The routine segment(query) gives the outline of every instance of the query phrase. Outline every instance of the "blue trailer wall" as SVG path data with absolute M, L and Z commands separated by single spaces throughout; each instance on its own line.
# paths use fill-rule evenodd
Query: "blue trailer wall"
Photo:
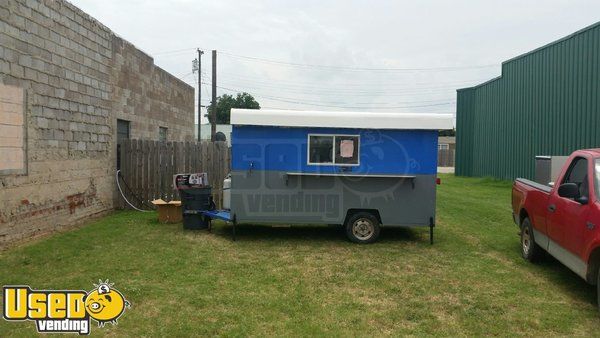
M 353 174 L 428 175 L 435 175 L 437 171 L 437 152 L 438 132 L 433 130 L 385 130 L 330 128 L 312 128 L 253 126 L 240 126 L 234 125 L 232 132 L 232 170 L 249 170 L 251 163 L 254 170 L 312 173 L 334 173 L 340 171 L 340 165 L 307 165 L 307 148 L 308 134 L 360 135 L 359 151 L 360 165 L 344 167 L 344 169 Z

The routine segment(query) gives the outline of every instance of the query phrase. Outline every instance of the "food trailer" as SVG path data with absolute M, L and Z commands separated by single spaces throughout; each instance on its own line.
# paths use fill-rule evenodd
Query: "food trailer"
M 208 216 L 227 220 L 237 224 L 325 224 L 343 225 L 349 240 L 359 243 L 371 243 L 378 239 L 381 227 L 429 227 L 432 241 L 435 222 L 437 170 L 438 130 L 453 128 L 452 114 L 410 113 L 381 113 L 231 109 L 232 138 L 231 180 L 223 185 L 231 190 L 224 193 L 224 204 L 230 210 L 212 211 Z

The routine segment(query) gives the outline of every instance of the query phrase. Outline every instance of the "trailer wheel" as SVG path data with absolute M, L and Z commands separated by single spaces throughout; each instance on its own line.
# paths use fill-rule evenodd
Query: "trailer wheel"
M 373 214 L 366 212 L 359 212 L 352 215 L 347 221 L 345 226 L 346 230 L 346 234 L 350 241 L 355 243 L 366 244 L 375 242 L 378 238 L 380 233 L 380 225 L 378 219 Z
M 521 253 L 523 258 L 531 262 L 536 262 L 541 257 L 542 253 L 542 248 L 537 245 L 534 238 L 533 228 L 532 228 L 530 220 L 526 216 L 523 220 L 521 224 L 521 236 L 520 234 L 521 242 Z

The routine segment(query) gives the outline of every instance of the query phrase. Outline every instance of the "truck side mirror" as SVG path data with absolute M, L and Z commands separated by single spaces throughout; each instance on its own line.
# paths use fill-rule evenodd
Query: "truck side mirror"
M 579 187 L 574 183 L 563 183 L 565 184 L 561 184 L 558 188 L 558 195 L 561 197 L 567 198 L 576 199 L 580 197 Z

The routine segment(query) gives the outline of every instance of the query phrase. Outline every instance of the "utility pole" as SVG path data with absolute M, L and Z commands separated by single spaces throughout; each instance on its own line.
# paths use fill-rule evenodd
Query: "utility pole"
M 201 67 L 201 56 L 205 53 L 198 48 L 197 50 L 198 54 L 197 64 L 198 78 L 198 98 L 197 111 L 198 109 L 197 115 L 198 119 L 197 134 L 197 138 L 198 142 L 201 142 L 201 121 L 202 117 L 201 106 L 202 108 L 201 101 L 201 74 L 202 76 Z
M 211 130 L 211 141 L 215 142 L 216 126 L 216 112 L 217 98 L 216 100 L 217 93 L 216 89 L 217 79 L 216 70 L 217 54 L 217 50 L 212 50 L 212 105 L 210 114 Z

